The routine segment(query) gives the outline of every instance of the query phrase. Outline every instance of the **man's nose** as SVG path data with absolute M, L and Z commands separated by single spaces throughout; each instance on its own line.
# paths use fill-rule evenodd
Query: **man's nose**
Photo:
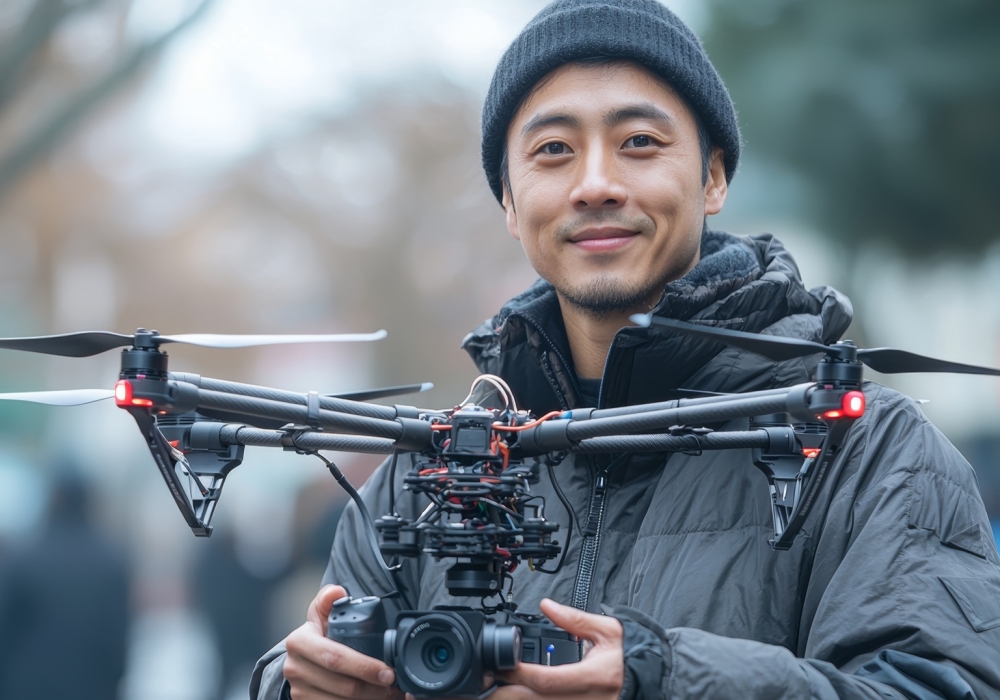
M 614 154 L 601 147 L 589 148 L 582 162 L 570 196 L 573 206 L 578 209 L 609 209 L 622 207 L 627 200 L 627 195 Z

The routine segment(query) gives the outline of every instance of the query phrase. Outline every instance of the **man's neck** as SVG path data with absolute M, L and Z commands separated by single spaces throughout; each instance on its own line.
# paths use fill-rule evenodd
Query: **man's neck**
M 602 377 L 607 355 L 617 331 L 626 326 L 630 325 L 629 316 L 635 313 L 645 313 L 649 308 L 640 308 L 597 316 L 578 308 L 565 300 L 560 294 L 559 299 L 563 319 L 575 369 L 578 377 L 596 379 Z

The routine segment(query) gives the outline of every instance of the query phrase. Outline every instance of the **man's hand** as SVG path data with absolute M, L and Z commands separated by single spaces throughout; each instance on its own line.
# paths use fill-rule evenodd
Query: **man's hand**
M 334 700 L 344 698 L 375 700 L 402 698 L 402 693 L 391 685 L 395 679 L 393 670 L 384 663 L 325 637 L 327 617 L 334 601 L 346 596 L 345 588 L 330 585 L 322 588 L 310 605 L 306 623 L 291 633 L 286 639 L 287 657 L 284 664 L 284 676 L 290 683 L 292 700 Z
M 545 599 L 541 604 L 542 611 L 552 622 L 582 639 L 592 643 L 583 660 L 577 663 L 555 666 L 527 663 L 521 663 L 512 671 L 496 673 L 498 678 L 512 685 L 499 688 L 489 700 L 510 700 L 526 698 L 586 698 L 616 700 L 620 695 L 624 682 L 623 630 L 620 622 L 613 617 L 591 614 Z

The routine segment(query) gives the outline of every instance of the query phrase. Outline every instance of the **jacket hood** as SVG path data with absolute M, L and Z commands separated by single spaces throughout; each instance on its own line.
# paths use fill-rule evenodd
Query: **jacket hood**
M 702 239 L 700 261 L 687 275 L 667 285 L 652 313 L 677 320 L 693 320 L 730 329 L 802 338 L 825 343 L 837 341 L 850 324 L 853 309 L 847 297 L 827 285 L 806 290 L 795 261 L 781 243 L 770 234 L 737 237 L 723 232 L 706 231 Z M 751 391 L 809 381 L 818 360 L 817 356 L 777 362 L 715 342 L 652 326 L 647 328 L 629 327 L 619 330 L 609 352 L 602 382 L 600 405 L 604 407 L 666 400 L 680 388 L 707 391 Z M 537 414 L 580 406 L 580 394 L 555 289 L 547 281 L 539 280 L 466 337 L 462 344 L 481 372 L 501 375 L 511 386 L 518 400 Z

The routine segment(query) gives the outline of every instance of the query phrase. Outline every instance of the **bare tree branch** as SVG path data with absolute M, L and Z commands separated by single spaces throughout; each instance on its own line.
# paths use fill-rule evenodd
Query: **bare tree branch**
M 189 15 L 167 32 L 133 50 L 100 80 L 79 93 L 28 136 L 5 158 L 0 163 L 0 199 L 23 173 L 35 162 L 54 148 L 101 103 L 126 85 L 129 80 L 152 61 L 163 48 L 200 18 L 213 0 L 203 0 Z
M 39 0 L 31 9 L 21 26 L 12 35 L 4 47 L 0 48 L 0 110 L 9 101 L 32 58 L 39 48 L 45 44 L 62 21 L 71 13 L 95 4 L 101 0 L 88 0 L 81 2 L 67 2 L 67 0 Z

